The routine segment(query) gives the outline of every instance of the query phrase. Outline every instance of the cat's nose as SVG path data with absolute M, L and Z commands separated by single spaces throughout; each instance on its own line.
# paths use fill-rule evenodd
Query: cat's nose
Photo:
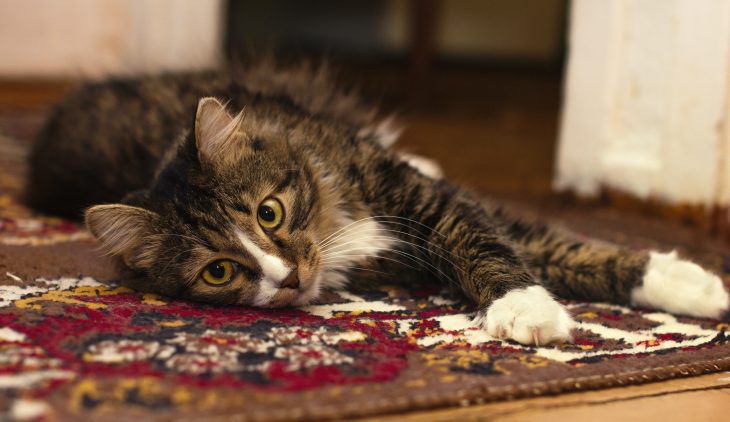
M 298 273 L 296 267 L 281 281 L 280 288 L 299 289 L 300 281 L 298 277 Z

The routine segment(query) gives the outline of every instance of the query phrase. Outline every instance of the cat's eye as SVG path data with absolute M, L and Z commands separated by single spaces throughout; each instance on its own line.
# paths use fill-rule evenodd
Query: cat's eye
M 268 198 L 259 205 L 257 212 L 257 219 L 261 227 L 267 230 L 273 230 L 279 227 L 284 218 L 284 209 L 281 203 L 276 198 Z
M 201 275 L 204 282 L 211 285 L 222 285 L 230 282 L 238 271 L 238 265 L 236 262 L 228 260 L 217 260 L 207 265 Z

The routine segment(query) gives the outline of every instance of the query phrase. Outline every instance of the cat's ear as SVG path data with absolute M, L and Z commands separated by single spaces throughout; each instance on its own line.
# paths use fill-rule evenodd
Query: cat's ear
M 158 218 L 157 214 L 142 208 L 120 204 L 111 204 L 93 206 L 86 211 L 85 216 L 86 226 L 97 239 L 101 242 L 102 248 L 110 254 L 121 257 L 130 268 L 147 268 L 154 263 L 154 250 L 158 243 L 149 236 L 155 232 L 155 222 Z
M 223 154 L 234 141 L 240 129 L 243 116 L 243 111 L 235 116 L 231 116 L 226 110 L 224 105 L 219 102 L 216 98 L 210 97 L 205 97 L 199 101 L 196 113 L 195 124 L 195 133 L 196 143 L 198 150 L 202 156 L 210 160 L 214 160 L 224 156 Z

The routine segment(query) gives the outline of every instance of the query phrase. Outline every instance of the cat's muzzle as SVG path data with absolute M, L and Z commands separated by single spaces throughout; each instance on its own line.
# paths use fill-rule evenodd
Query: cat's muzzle
M 280 288 L 298 289 L 300 285 L 300 281 L 298 276 L 298 272 L 296 268 L 295 268 L 281 281 Z

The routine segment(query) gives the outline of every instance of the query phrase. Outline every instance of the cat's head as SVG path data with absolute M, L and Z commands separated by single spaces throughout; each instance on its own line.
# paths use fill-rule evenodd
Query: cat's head
M 323 273 L 318 242 L 337 227 L 334 199 L 306 155 L 292 146 L 291 134 L 273 124 L 244 117 L 244 111 L 233 117 L 217 99 L 205 98 L 199 102 L 193 128 L 166 160 L 149 189 L 130 195 L 119 204 L 93 206 L 86 213 L 86 225 L 109 253 L 120 258 L 124 265 L 145 280 L 147 290 L 214 303 L 274 307 L 305 304 L 318 295 Z

